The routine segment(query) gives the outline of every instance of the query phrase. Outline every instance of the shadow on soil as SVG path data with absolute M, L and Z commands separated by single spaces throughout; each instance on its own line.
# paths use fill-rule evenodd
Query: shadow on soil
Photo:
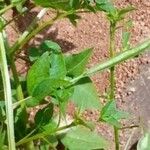
M 72 50 L 77 47 L 73 44 L 73 43 L 63 39 L 59 38 L 58 37 L 58 28 L 56 28 L 53 30 L 51 30 L 52 25 L 51 27 L 46 28 L 37 35 L 39 36 L 36 36 L 33 40 L 32 44 L 28 43 L 30 44 L 25 45 L 25 49 L 28 49 L 28 47 L 33 47 L 45 40 L 51 40 L 59 44 L 61 47 L 63 51 L 63 52 L 67 52 Z M 30 11 L 22 16 L 20 16 L 16 21 L 15 19 L 15 24 L 17 28 L 18 31 L 22 33 L 24 32 L 31 23 L 36 16 L 37 16 L 37 12 L 39 11 L 36 10 L 34 11 Z M 16 14 L 17 13 L 14 13 L 14 17 Z M 32 10 L 32 7 L 31 8 Z

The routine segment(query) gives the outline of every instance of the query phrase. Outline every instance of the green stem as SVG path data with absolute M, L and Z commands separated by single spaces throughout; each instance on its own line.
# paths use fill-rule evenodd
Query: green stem
M 114 134 L 115 138 L 114 136 L 115 140 L 115 149 L 118 150 L 119 150 L 119 132 L 118 128 L 114 126 Z
M 39 20 L 43 17 L 47 10 L 45 7 L 44 9 L 42 9 L 34 19 L 30 25 L 28 27 L 23 33 L 18 40 L 17 40 L 8 53 L 9 53 L 9 55 L 14 53 L 15 51 L 19 49 L 22 44 L 25 39 L 26 41 L 27 36 L 34 30 L 35 30 L 35 29 L 37 25 L 38 20 Z
M 26 107 L 25 101 L 22 101 L 24 98 L 23 92 L 21 84 L 19 80 L 18 74 L 16 68 L 14 57 L 11 55 L 9 55 L 8 58 L 10 62 L 10 65 L 14 79 L 15 85 L 16 85 L 16 89 L 18 104 L 21 100 L 22 102 L 20 103 L 21 107 L 21 111 L 24 112 L 25 116 L 26 114 L 26 117 L 22 118 L 21 117 L 22 123 L 23 125 L 24 123 L 27 127 L 26 123 L 27 117 Z M 25 147 L 25 148 L 29 150 L 34 150 L 34 145 L 33 141 L 31 141 L 23 146 Z M 5 46 L 7 50 L 7 52 L 8 52 L 10 48 L 9 47 L 9 46 L 6 35 L 5 36 Z M 13 107 L 14 109 L 14 104 Z
M 0 51 L 1 67 L 1 71 L 3 79 L 4 92 L 5 96 L 6 111 L 7 125 L 8 142 L 8 148 L 9 150 L 13 150 L 17 149 L 15 147 L 15 143 L 14 126 L 13 109 L 13 107 L 11 95 L 12 95 L 11 92 L 11 88 L 9 74 L 7 63 L 6 52 L 4 42 L 3 35 L 4 34 L 0 33 Z
M 98 72 L 104 71 L 106 69 L 112 68 L 111 67 L 121 63 L 122 62 L 134 57 L 141 53 L 145 50 L 149 48 L 150 48 L 150 39 L 149 39 L 145 41 L 144 42 L 137 45 L 135 47 L 128 50 L 124 51 L 110 59 L 102 63 L 100 63 L 91 68 L 85 72 L 80 76 L 82 77 L 78 77 L 78 79 L 79 81 L 79 78 L 83 78 L 82 76 L 92 76 L 92 75 L 97 73 Z
M 113 58 L 115 55 L 115 31 L 116 25 L 115 24 L 111 24 L 110 27 L 110 49 L 109 50 L 110 54 L 110 58 Z M 115 66 L 112 66 L 110 69 L 110 100 L 114 100 L 115 96 Z
M 16 68 L 14 57 L 11 55 L 9 55 L 8 58 L 9 59 L 12 72 L 14 79 L 15 85 L 16 83 L 16 87 L 17 99 L 19 103 L 24 97 L 22 88 L 21 84 L 19 80 L 18 74 Z M 5 41 L 4 45 L 5 43 L 5 48 L 7 52 L 8 52 L 10 48 L 9 47 L 9 43 L 8 43 L 6 34 L 4 32 L 4 36 L 2 37 L 6 40 L 3 41 Z M 25 113 L 23 114 L 26 114 L 26 117 L 27 115 L 25 102 L 24 100 L 21 104 L 21 111 Z M 28 143 L 25 145 L 26 149 L 31 150 L 33 150 L 33 147 L 34 145 L 32 141 L 29 143 Z M 26 124 L 27 116 L 26 118 L 21 118 L 22 120 L 22 124 Z
M 16 68 L 14 57 L 11 55 L 8 56 L 8 57 L 10 64 L 10 65 L 12 72 L 14 80 L 16 86 L 17 96 L 17 100 L 19 101 L 23 99 L 24 99 L 23 91 L 22 88 L 21 84 L 19 80 L 18 74 Z M 5 39 L 5 43 L 3 44 L 5 44 L 5 48 L 7 53 L 9 52 L 10 48 L 7 38 L 7 35 L 5 33 L 5 31 L 3 35 L 5 36 L 3 38 Z
M 18 102 L 19 102 L 24 99 L 24 97 L 22 87 L 20 82 L 19 79 L 15 64 L 15 62 L 13 57 L 14 56 L 10 57 L 10 64 L 12 71 L 14 79 L 16 86 L 17 96 Z M 28 143 L 24 145 L 25 148 L 29 150 L 34 150 L 34 145 L 33 141 L 29 141 Z M 25 101 L 22 101 L 20 105 L 21 105 L 22 112 L 23 110 L 26 115 L 27 117 L 26 106 Z M 26 124 L 26 121 L 24 121 L 28 118 L 22 118 L 23 120 L 22 119 L 22 124 Z
M 75 83 L 81 79 L 88 76 L 91 76 L 97 73 L 97 72 L 101 72 L 107 69 L 111 68 L 111 67 L 121 63 L 122 62 L 132 58 L 143 52 L 147 49 L 150 48 L 150 39 L 149 39 L 145 41 L 144 42 L 137 45 L 135 47 L 128 50 L 124 51 L 110 59 L 107 60 L 101 63 L 99 63 L 93 67 L 89 69 L 79 76 L 71 80 L 71 83 Z
M 18 74 L 16 68 L 15 62 L 13 57 L 12 54 L 9 58 L 10 62 L 10 64 L 13 75 L 16 86 L 17 96 L 18 101 L 23 100 L 21 99 L 25 99 L 24 98 L 23 92 L 21 84 L 19 80 Z
M 11 4 L 9 5 L 4 8 L 0 10 L 0 15 L 1 15 L 7 11 L 8 10 L 14 7 L 14 6 L 15 5 Z
M 71 124 L 58 128 L 57 128 L 54 130 L 50 132 L 45 131 L 41 133 L 39 133 L 31 137 L 24 139 L 23 139 L 16 143 L 16 146 L 19 146 L 28 142 L 31 141 L 43 138 L 44 137 L 55 133 L 66 129 L 70 128 L 74 126 L 76 126 L 76 124 L 72 122 Z
M 31 96 L 30 96 L 26 98 L 21 100 L 14 103 L 13 104 L 13 109 L 17 108 L 18 106 L 27 101 L 31 99 Z
M 47 21 L 43 23 L 35 28 L 33 28 L 33 25 L 30 25 L 30 29 L 26 30 L 24 33 L 13 46 L 10 51 L 10 54 L 12 54 L 16 52 L 16 51 L 20 52 L 21 48 L 27 43 L 28 43 L 31 38 L 32 38 L 44 29 L 49 26 L 53 25 L 56 20 L 59 20 L 66 17 L 68 15 L 74 13 L 71 11 L 69 12 L 64 12 L 63 14 L 59 14 L 55 17 L 54 18 Z
M 110 23 L 110 48 L 109 50 L 110 54 L 110 58 L 113 58 L 115 55 L 115 35 L 116 27 L 116 23 Z M 115 66 L 112 66 L 110 69 L 110 100 L 115 100 Z M 114 130 L 115 146 L 116 150 L 119 150 L 119 134 L 118 130 L 119 131 L 117 127 L 115 126 L 114 125 Z

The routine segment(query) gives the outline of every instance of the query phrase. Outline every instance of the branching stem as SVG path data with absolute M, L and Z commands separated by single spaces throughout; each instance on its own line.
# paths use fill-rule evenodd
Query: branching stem
M 16 143 L 16 146 L 19 146 L 28 142 L 31 141 L 35 140 L 40 139 L 48 135 L 50 135 L 54 133 L 58 133 L 56 132 L 61 131 L 75 126 L 77 124 L 72 123 L 71 124 L 61 127 L 57 128 L 54 130 L 50 132 L 44 131 L 46 132 L 39 133 L 35 135 L 33 135 L 33 136 L 26 139 L 25 138 Z
M 110 58 L 113 58 L 115 55 L 115 35 L 116 27 L 116 23 L 110 23 L 110 48 L 109 50 L 110 54 Z M 110 69 L 110 100 L 115 100 L 115 66 L 112 66 Z M 114 126 L 114 132 L 115 144 L 116 150 L 119 150 L 119 135 L 118 128 Z

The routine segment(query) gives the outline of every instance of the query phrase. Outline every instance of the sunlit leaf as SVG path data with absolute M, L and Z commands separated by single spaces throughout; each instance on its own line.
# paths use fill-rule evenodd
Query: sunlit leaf
M 71 98 L 76 105 L 77 105 L 79 109 L 80 107 L 80 110 L 91 109 L 100 109 L 100 104 L 98 95 L 95 88 L 90 79 L 91 78 L 86 77 L 88 78 L 84 78 L 77 82 L 74 87 L 74 92 L 72 98 Z
M 115 100 L 112 100 L 110 101 L 102 108 L 100 116 L 100 121 L 106 122 L 112 125 L 118 127 L 116 128 L 120 128 L 121 126 L 120 122 L 119 124 L 120 119 L 124 119 L 128 117 L 129 115 L 128 113 L 121 111 L 117 110 Z
M 28 72 L 27 77 L 27 89 L 29 94 L 32 95 L 33 91 L 37 84 L 38 85 L 43 79 L 44 81 L 44 79 L 49 77 L 49 67 L 50 69 L 49 53 L 47 52 L 43 54 L 40 59 L 35 62 L 32 66 Z
M 43 7 L 50 7 L 55 9 L 59 9 L 66 10 L 70 9 L 69 1 L 71 0 L 34 0 L 34 2 L 38 5 L 42 6 Z
M 99 149 L 103 149 L 108 148 L 108 144 L 104 138 L 103 138 L 99 135 L 95 133 L 84 127 L 76 127 L 68 131 L 68 133 L 62 137 L 61 141 L 65 146 L 67 148 L 70 150 L 86 150 Z
M 89 58 L 91 55 L 92 50 L 91 49 L 87 49 L 77 54 L 69 55 L 65 57 L 65 59 L 67 70 L 67 74 L 72 77 L 74 77 L 78 76 L 84 72 L 87 62 L 88 62 Z

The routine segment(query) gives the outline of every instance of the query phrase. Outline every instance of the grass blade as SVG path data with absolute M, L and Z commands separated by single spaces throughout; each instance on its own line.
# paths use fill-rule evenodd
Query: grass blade
M 7 122 L 7 126 L 8 142 L 9 150 L 14 150 L 16 149 L 15 146 L 14 128 L 14 123 L 13 125 L 14 120 L 13 115 L 13 107 L 11 93 L 11 88 L 9 75 L 7 63 L 5 48 L 4 44 L 3 35 L 0 31 L 0 66 L 3 80 L 4 92 L 5 98 L 6 112 Z

